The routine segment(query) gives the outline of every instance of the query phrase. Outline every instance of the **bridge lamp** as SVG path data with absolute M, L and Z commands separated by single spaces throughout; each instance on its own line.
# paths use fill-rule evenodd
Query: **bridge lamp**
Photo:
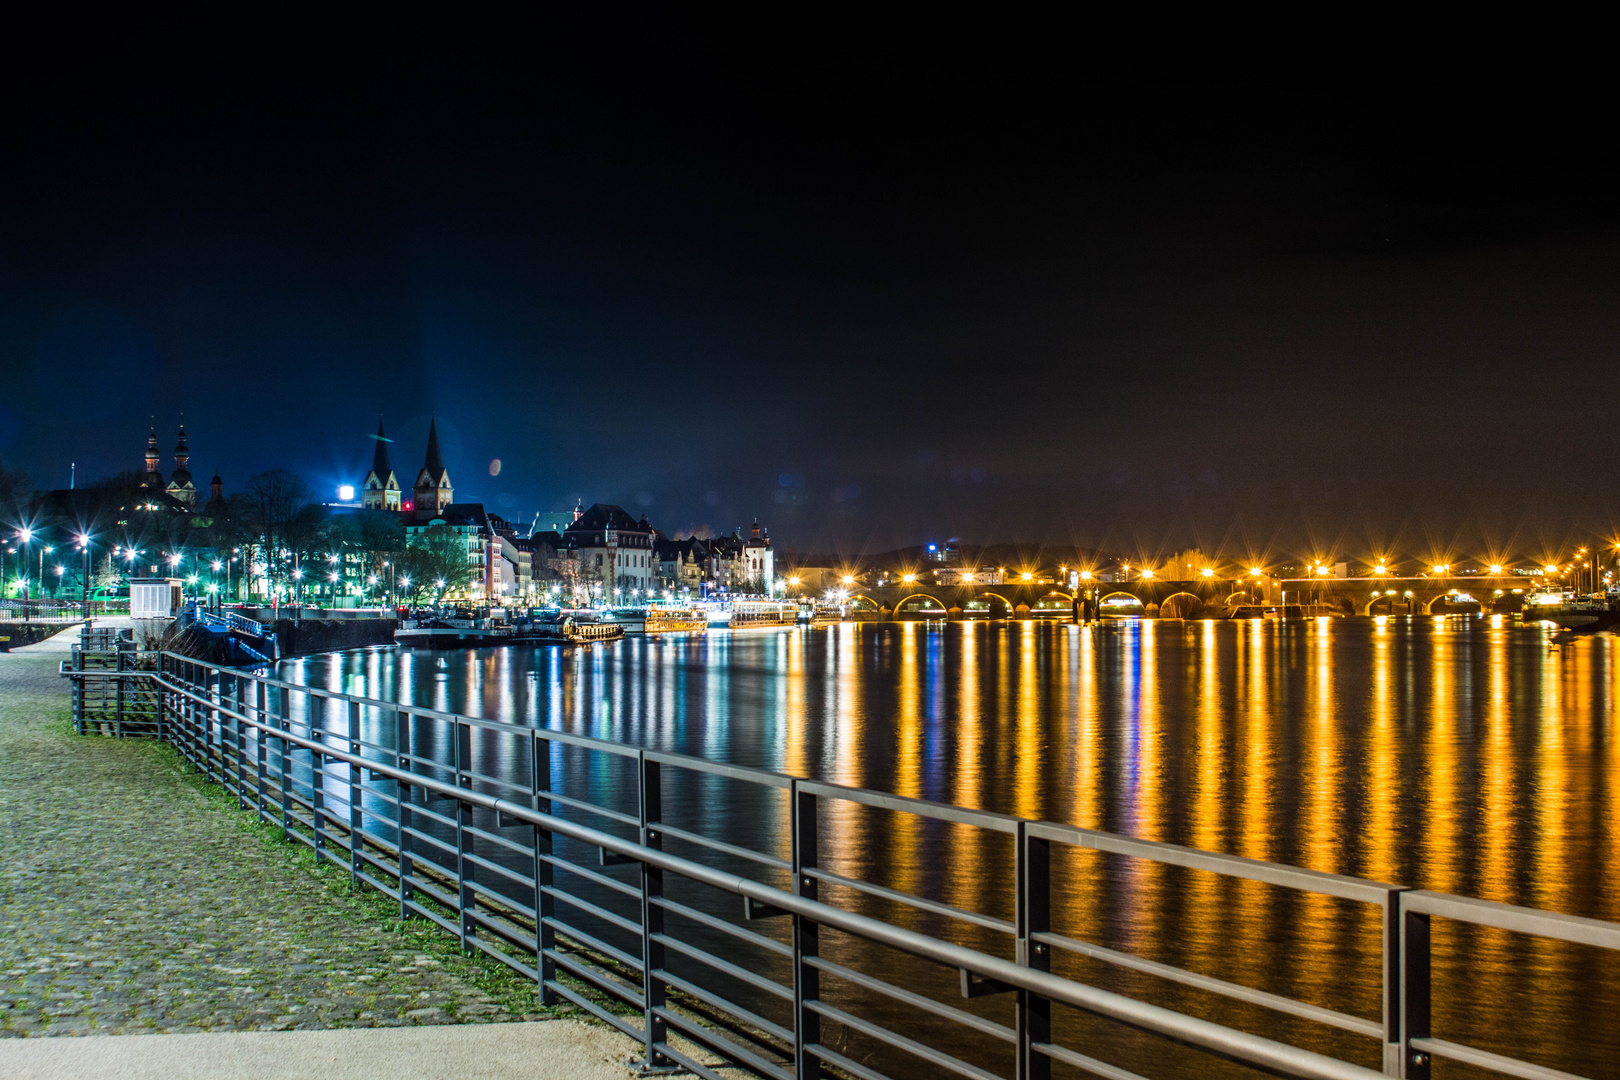
M 1258 577 L 1262 576 L 1262 569 L 1254 566 L 1249 572 L 1252 577 Z
M 847 586 L 854 584 L 854 578 L 850 575 L 845 575 L 842 579 L 842 583 Z
M 974 579 L 974 574 L 971 572 L 962 573 L 962 580 L 965 582 L 972 582 Z
M 1154 576 L 1154 572 L 1150 569 L 1143 568 L 1141 572 L 1141 577 L 1145 579 L 1152 579 Z
M 1545 572 L 1548 574 L 1552 574 L 1557 573 L 1558 567 L 1554 564 L 1548 564 L 1545 568 Z
M 1087 581 L 1091 580 L 1093 575 L 1090 570 L 1080 571 L 1080 578 Z
M 1490 567 L 1490 571 L 1493 575 L 1502 573 L 1503 569 L 1502 565 L 1498 564 L 1492 564 Z
M 901 576 L 903 584 L 914 584 L 917 576 L 913 573 L 908 573 Z
M 1201 573 L 1204 578 L 1214 578 L 1214 568 L 1206 567 L 1202 569 Z
M 788 585 L 797 587 L 800 583 L 800 578 L 795 576 L 788 578 Z
M 1021 574 L 1021 580 L 1024 582 L 1030 582 L 1034 576 L 1031 574 L 1026 572 Z

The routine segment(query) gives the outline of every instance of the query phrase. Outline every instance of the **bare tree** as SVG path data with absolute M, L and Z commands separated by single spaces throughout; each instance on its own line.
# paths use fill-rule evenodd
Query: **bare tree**
M 438 604 L 448 592 L 467 586 L 472 577 L 467 536 L 443 524 L 433 526 L 411 537 L 401 559 L 401 572 L 407 571 L 412 583 L 408 593 L 414 598 L 431 589 Z
M 233 496 L 232 517 L 240 523 L 251 544 L 258 549 L 258 560 L 264 568 L 263 572 L 273 588 L 289 579 L 292 571 L 282 553 L 303 551 L 313 500 L 311 492 L 299 477 L 287 470 L 273 469 L 248 478 L 240 494 Z

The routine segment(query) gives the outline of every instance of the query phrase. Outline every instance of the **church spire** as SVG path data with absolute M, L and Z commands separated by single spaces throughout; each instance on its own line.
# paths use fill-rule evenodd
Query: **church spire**
M 430 420 L 430 427 L 424 468 L 437 483 L 445 471 L 442 460 L 436 429 L 436 418 Z
M 383 421 L 380 415 L 372 470 L 379 478 L 386 479 L 391 470 L 387 449 L 387 439 L 384 433 Z

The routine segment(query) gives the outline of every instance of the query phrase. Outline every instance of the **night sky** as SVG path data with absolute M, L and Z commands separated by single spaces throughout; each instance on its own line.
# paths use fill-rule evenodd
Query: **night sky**
M 1339 88 L 1104 75 L 1075 55 L 1008 40 L 941 45 L 894 37 L 855 50 L 839 38 L 743 43 L 734 27 L 632 23 L 548 26 L 394 48 L 360 33 L 242 51 L 45 63 L 7 75 L 0 177 L 0 460 L 45 488 L 136 467 L 154 414 L 166 460 L 183 411 L 199 483 L 286 465 L 326 496 L 365 473 L 380 412 L 408 489 L 435 413 L 456 493 L 518 520 L 583 499 L 643 510 L 665 531 L 765 523 L 781 545 L 868 553 L 927 540 L 1076 542 L 1139 550 L 1470 553 L 1510 547 L 1530 555 L 1620 523 L 1615 491 L 1614 346 L 1620 339 L 1620 249 L 1610 143 L 1580 117 L 1581 90 L 1494 85 L 1494 75 L 1400 86 L 1384 76 Z

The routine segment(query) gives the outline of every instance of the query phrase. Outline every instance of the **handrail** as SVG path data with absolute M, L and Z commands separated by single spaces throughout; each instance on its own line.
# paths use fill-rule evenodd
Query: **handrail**
M 1312 1080 L 1372 1080 L 1382 1074 L 1369 1069 L 1093 987 L 806 898 L 739 875 L 723 871 L 533 809 L 528 806 L 391 767 L 285 731 L 227 707 L 155 673 L 148 673 L 160 686 L 234 720 L 321 755 L 474 806 L 479 806 L 635 861 L 731 893 L 945 966 L 957 968 L 1210 1051 Z
M 70 679 L 150 680 L 157 689 L 157 732 L 250 804 L 257 793 L 260 815 L 266 815 L 267 781 L 283 830 L 320 850 L 329 841 L 346 850 L 354 878 L 389 891 L 369 870 L 397 880 L 401 912 L 420 914 L 456 933 L 456 925 L 411 900 L 414 889 L 453 910 L 466 948 L 480 948 L 540 981 L 543 994 L 570 999 L 647 1043 L 649 1060 L 686 1060 L 663 1039 L 664 1021 L 693 1033 L 662 1005 L 664 988 L 687 985 L 664 967 L 666 947 L 724 974 L 736 965 L 665 933 L 661 913 L 697 910 L 663 900 L 661 875 L 667 873 L 744 899 L 744 919 L 792 917 L 793 946 L 774 945 L 792 960 L 795 1020 L 789 1027 L 804 1077 L 819 1076 L 813 1062 L 842 1067 L 848 1062 L 822 1044 L 818 1016 L 833 1018 L 819 992 L 816 938 L 801 952 L 801 928 L 826 927 L 960 971 L 963 996 L 1016 991 L 1019 997 L 1018 1048 L 1021 1077 L 1034 1057 L 1078 1063 L 1085 1057 L 1055 1044 L 1036 1003 L 1057 1002 L 1233 1060 L 1296 1077 L 1371 1077 L 1378 1071 L 1050 973 L 1050 949 L 1062 950 L 1382 1041 L 1384 1075 L 1427 1077 L 1431 1056 L 1466 1061 L 1513 1075 L 1562 1078 L 1570 1074 L 1433 1036 L 1429 1028 L 1429 918 L 1433 916 L 1620 951 L 1620 924 L 1441 893 L 856 788 L 561 732 L 512 725 L 271 678 L 164 652 L 161 670 L 63 670 Z M 1366 1019 L 1064 936 L 1047 922 L 1048 843 L 1135 858 L 1376 905 L 1384 913 L 1383 1020 Z M 1009 834 L 1018 852 L 1016 914 L 1013 922 L 835 874 L 815 857 L 816 800 L 832 799 Z M 660 766 L 758 784 L 784 792 L 792 808 L 792 859 L 736 847 L 662 822 Z M 549 883 L 550 866 L 576 873 L 573 862 L 552 854 L 552 835 L 596 849 L 604 865 L 629 862 L 642 867 L 640 888 L 576 867 L 583 878 L 641 899 L 642 956 L 638 958 L 548 914 L 552 900 L 594 912 L 625 931 L 636 924 Z M 546 743 L 633 759 L 640 776 L 639 817 L 552 791 Z M 817 882 L 838 885 L 1016 937 L 1016 959 L 1011 960 L 838 907 L 819 898 Z M 641 973 L 645 992 L 631 1003 L 647 1018 L 644 1034 L 600 1011 L 546 972 L 580 969 L 579 946 L 621 959 Z M 516 735 L 531 744 L 534 768 L 527 801 L 474 787 L 523 792 L 524 784 L 474 771 L 468 741 L 474 729 Z M 492 887 L 485 870 L 526 886 L 526 870 L 506 870 L 472 849 L 471 838 L 526 857 L 527 845 L 499 835 L 499 826 L 533 826 L 534 905 Z M 477 926 L 507 936 L 483 908 L 486 894 L 533 922 L 533 967 L 474 936 Z M 662 851 L 664 835 L 789 872 L 789 888 Z M 418 718 L 453 725 L 453 759 L 419 758 L 406 738 Z M 593 811 L 638 831 L 632 839 L 559 816 L 552 806 Z M 395 745 L 362 739 L 360 721 L 366 707 L 394 717 Z M 903 1051 L 917 1053 L 915 1039 L 865 1023 L 857 1029 Z M 306 697 L 305 737 L 289 730 L 291 693 Z M 400 831 L 396 852 L 365 819 Z M 327 761 L 348 765 L 347 786 L 323 772 Z M 316 709 L 317 701 L 347 705 L 348 733 L 330 708 Z M 473 825 L 472 809 L 494 812 L 497 829 Z M 904 1001 L 909 992 L 864 974 L 882 992 Z M 455 800 L 458 809 L 428 809 L 427 794 Z M 758 1015 L 726 1001 L 732 1017 L 751 1025 Z M 294 779 L 289 750 L 311 754 Z M 374 794 L 392 810 L 361 805 L 361 793 Z M 266 737 L 281 745 L 279 764 L 266 757 Z M 546 944 L 554 931 L 573 943 L 563 951 Z M 726 1041 L 716 1034 L 709 1049 L 727 1058 Z M 412 764 L 443 771 L 444 780 L 413 770 Z M 375 862 L 372 846 L 400 864 Z M 414 852 L 418 840 L 445 853 Z M 612 977 L 591 984 L 614 994 Z M 400 785 L 372 790 L 366 779 Z M 934 1063 L 960 1061 L 939 1050 Z M 280 714 L 268 709 L 279 689 Z M 395 761 L 364 757 L 367 748 Z

